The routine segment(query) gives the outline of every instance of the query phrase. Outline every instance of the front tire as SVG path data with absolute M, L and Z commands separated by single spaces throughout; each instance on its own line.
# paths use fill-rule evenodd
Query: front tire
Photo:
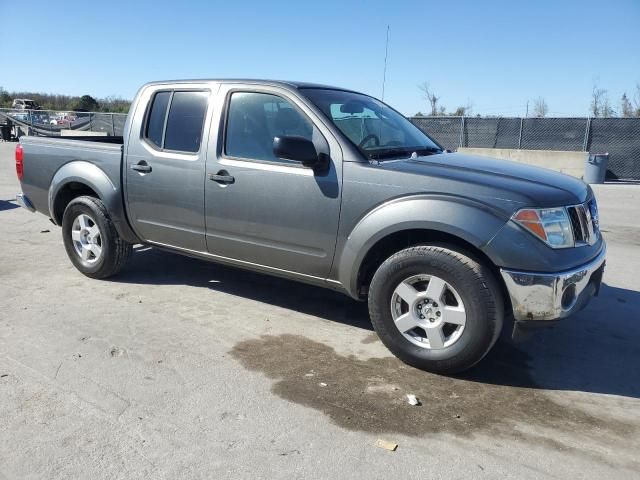
M 444 246 L 417 246 L 402 250 L 385 261 L 374 274 L 369 290 L 368 305 L 372 323 L 380 339 L 391 352 L 407 364 L 431 372 L 449 374 L 460 372 L 473 366 L 485 356 L 494 344 L 502 328 L 504 312 L 501 290 L 491 270 L 466 254 Z
M 72 263 L 80 272 L 89 277 L 97 279 L 103 279 L 114 275 L 122 270 L 132 250 L 132 245 L 121 238 L 112 222 L 105 206 L 101 200 L 88 196 L 82 196 L 74 199 L 67 206 L 63 214 L 62 229 L 63 239 L 66 251 Z

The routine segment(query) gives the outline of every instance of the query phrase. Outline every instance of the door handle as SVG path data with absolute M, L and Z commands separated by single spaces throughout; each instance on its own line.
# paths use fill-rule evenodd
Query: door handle
M 229 174 L 226 170 L 222 170 L 214 174 L 208 174 L 209 179 L 223 185 L 226 185 L 235 183 L 235 178 Z
M 152 171 L 152 167 L 145 162 L 146 161 L 142 161 L 129 167 L 133 170 L 142 173 L 149 173 Z

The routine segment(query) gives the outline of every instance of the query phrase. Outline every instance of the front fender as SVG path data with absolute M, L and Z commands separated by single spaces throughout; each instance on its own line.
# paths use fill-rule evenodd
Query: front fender
M 465 197 L 442 195 L 419 195 L 392 200 L 373 209 L 358 222 L 347 237 L 338 262 L 338 280 L 351 296 L 358 298 L 357 286 L 358 274 L 365 256 L 375 244 L 389 235 L 402 231 L 418 229 L 435 231 L 453 235 L 471 244 L 480 249 L 497 233 L 507 220 L 504 214 L 484 204 Z
M 94 191 L 105 205 L 113 222 L 121 237 L 132 243 L 139 241 L 130 228 L 125 214 L 122 199 L 122 193 L 117 185 L 115 185 L 104 171 L 92 163 L 83 161 L 73 161 L 63 165 L 54 175 L 50 186 L 48 198 L 49 210 L 54 221 L 60 225 L 62 219 L 55 216 L 57 202 L 61 201 L 60 193 L 65 186 L 73 182 L 85 185 Z

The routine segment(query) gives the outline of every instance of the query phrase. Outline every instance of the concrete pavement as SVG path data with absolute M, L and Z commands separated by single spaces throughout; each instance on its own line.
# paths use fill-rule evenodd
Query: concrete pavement
M 13 198 L 19 186 L 14 174 L 13 144 L 0 143 L 0 479 L 135 478 L 456 478 L 635 478 L 640 470 L 640 252 L 640 186 L 603 185 L 597 188 L 605 237 L 609 238 L 609 255 L 602 293 L 580 314 L 516 347 L 502 341 L 477 368 L 459 378 L 440 377 L 407 367 L 389 355 L 370 328 L 365 305 L 332 292 L 269 277 L 223 267 L 144 247 L 137 249 L 125 273 L 109 281 L 90 280 L 76 271 L 66 257 L 59 230 L 44 217 L 16 207 Z M 398 443 L 395 453 L 374 446 L 378 438 Z M 414 408 L 406 403 L 406 393 L 416 393 L 423 405 Z

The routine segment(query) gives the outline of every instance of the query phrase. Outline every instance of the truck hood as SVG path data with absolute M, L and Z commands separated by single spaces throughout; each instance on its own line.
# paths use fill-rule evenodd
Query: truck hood
M 440 154 L 403 160 L 396 160 L 381 162 L 380 166 L 391 171 L 423 177 L 420 183 L 426 186 L 429 192 L 454 193 L 458 195 L 477 199 L 501 208 L 506 211 L 513 211 L 524 206 L 537 207 L 553 207 L 571 205 L 585 202 L 590 194 L 590 187 L 579 179 L 550 170 L 511 161 L 456 153 Z

